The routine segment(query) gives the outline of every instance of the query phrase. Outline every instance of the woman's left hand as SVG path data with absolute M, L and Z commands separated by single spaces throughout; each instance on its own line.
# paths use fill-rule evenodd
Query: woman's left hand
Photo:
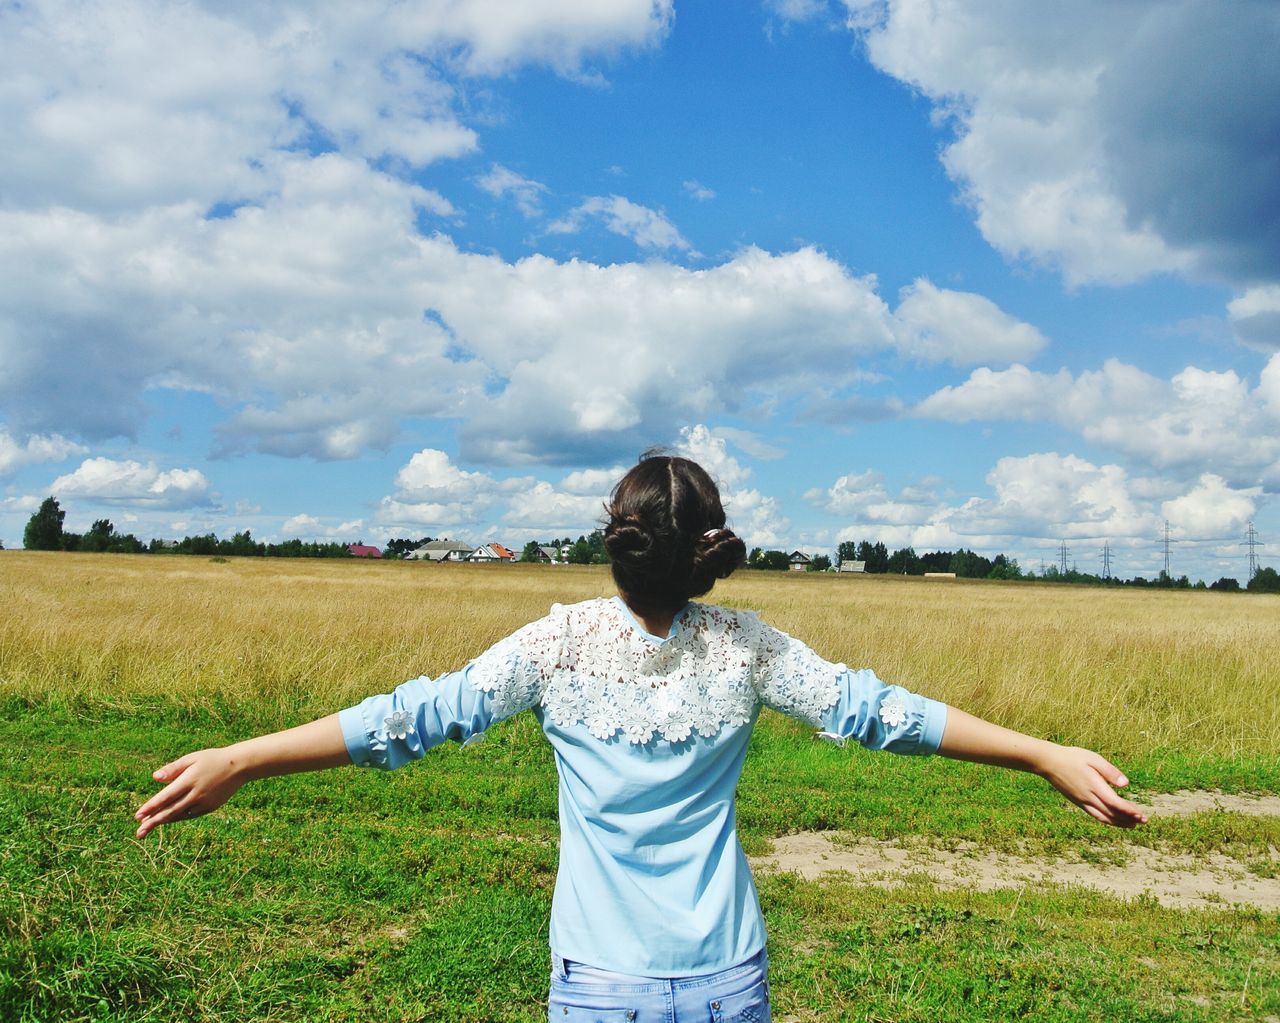
M 141 839 L 157 826 L 200 816 L 222 806 L 244 783 L 234 768 L 232 757 L 223 749 L 214 748 L 190 753 L 156 770 L 153 774 L 155 781 L 170 783 L 140 807 L 134 816 L 140 823 L 135 836 Z

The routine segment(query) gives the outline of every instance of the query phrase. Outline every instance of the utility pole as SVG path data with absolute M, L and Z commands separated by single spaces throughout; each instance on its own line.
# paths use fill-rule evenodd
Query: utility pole
M 1060 574 L 1065 577 L 1067 573 L 1067 561 L 1069 552 L 1065 540 L 1060 543 L 1059 557 L 1060 565 Z
M 1247 582 L 1252 580 L 1257 571 L 1257 563 L 1256 548 L 1260 545 L 1257 539 L 1257 534 L 1253 523 L 1251 520 L 1248 524 L 1247 537 L 1246 541 L 1239 545 L 1248 547 L 1248 573 Z
M 1104 541 L 1104 548 L 1099 556 L 1103 563 L 1103 578 L 1107 579 L 1111 578 L 1111 568 L 1112 556 L 1109 541 Z

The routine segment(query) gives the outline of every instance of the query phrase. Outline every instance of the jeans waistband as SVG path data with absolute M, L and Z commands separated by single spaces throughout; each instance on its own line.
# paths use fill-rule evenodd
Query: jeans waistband
M 696 987 L 729 981 L 752 971 L 759 971 L 763 977 L 767 969 L 767 951 L 763 949 L 733 966 L 712 973 L 675 977 L 626 974 L 597 967 L 552 954 L 552 982 L 568 984 L 646 987 L 671 983 L 684 987 Z

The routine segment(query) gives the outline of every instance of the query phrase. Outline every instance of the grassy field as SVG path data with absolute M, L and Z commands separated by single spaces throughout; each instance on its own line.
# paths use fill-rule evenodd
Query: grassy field
M 450 670 L 550 605 L 611 593 L 607 571 L 593 569 L 2 553 L 0 571 L 0 1021 L 268 1020 L 527 1021 L 545 1018 L 546 927 L 556 863 L 555 765 L 530 715 L 510 720 L 474 749 L 440 748 L 417 766 L 389 775 L 344 770 L 253 784 L 219 813 L 136 843 L 131 812 L 152 789 L 150 769 L 183 752 L 306 720 L 418 675 Z M 825 654 L 1020 729 L 1098 748 L 1125 768 L 1139 795 L 1188 788 L 1280 793 L 1280 599 L 1262 596 L 743 573 L 716 588 L 715 601 L 754 609 Z M 1269 1020 L 1280 1016 L 1280 917 L 1244 907 L 1183 911 L 1051 884 L 998 892 L 941 891 L 922 873 L 886 890 L 831 875 L 817 882 L 772 872 L 758 878 L 769 926 L 777 1020 Z M 841 830 L 872 838 L 1123 862 L 1133 842 L 1191 855 L 1225 853 L 1261 877 L 1280 871 L 1280 821 L 1223 812 L 1159 818 L 1136 834 L 1103 830 L 1034 778 L 944 761 L 875 755 L 813 742 L 800 725 L 767 713 L 756 730 L 740 790 L 739 827 L 749 853 L 765 852 L 772 837 L 803 830 Z

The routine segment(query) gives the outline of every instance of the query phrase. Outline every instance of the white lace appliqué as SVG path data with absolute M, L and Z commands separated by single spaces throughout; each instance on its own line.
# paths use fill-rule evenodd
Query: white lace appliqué
M 471 666 L 471 682 L 492 697 L 495 721 L 540 702 L 553 721 L 564 728 L 582 722 L 596 738 L 606 741 L 619 737 L 640 745 L 659 737 L 672 743 L 716 735 L 722 728 L 748 725 L 759 702 L 818 726 L 823 711 L 839 699 L 838 678 L 845 666 L 829 664 L 801 643 L 763 624 L 753 614 L 694 603 L 683 613 L 674 636 L 661 643 L 640 632 L 614 601 L 596 600 L 566 607 L 555 606 L 549 616 L 524 628 L 480 656 Z
M 879 708 L 879 716 L 882 722 L 888 727 L 895 728 L 903 724 L 907 719 L 907 708 L 902 698 L 896 695 L 890 695 L 882 701 Z
M 384 719 L 384 725 L 389 739 L 398 740 L 403 740 L 412 729 L 413 725 L 413 716 L 410 712 L 398 709 Z

